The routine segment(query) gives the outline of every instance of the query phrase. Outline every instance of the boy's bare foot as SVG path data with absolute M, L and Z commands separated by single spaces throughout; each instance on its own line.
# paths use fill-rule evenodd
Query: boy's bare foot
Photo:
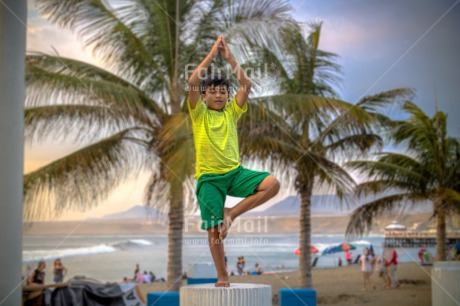
M 233 220 L 232 219 L 229 214 L 230 214 L 230 208 L 224 208 L 224 210 L 223 223 L 221 224 L 219 236 L 220 239 L 223 240 L 226 238 L 227 234 Z
M 215 287 L 230 287 L 230 283 L 229 280 L 219 280 L 215 283 Z

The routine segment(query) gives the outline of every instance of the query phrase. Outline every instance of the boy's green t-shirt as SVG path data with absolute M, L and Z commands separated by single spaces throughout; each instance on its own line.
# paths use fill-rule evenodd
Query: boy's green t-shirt
M 196 151 L 196 173 L 195 178 L 198 179 L 203 174 L 223 174 L 233 170 L 240 166 L 237 127 L 237 122 L 243 113 L 247 111 L 247 102 L 241 109 L 236 102 L 236 96 L 229 102 L 228 102 L 222 111 L 209 110 L 204 102 L 200 98 L 195 108 L 191 109 L 189 101 L 187 102 L 193 124 L 194 140 Z

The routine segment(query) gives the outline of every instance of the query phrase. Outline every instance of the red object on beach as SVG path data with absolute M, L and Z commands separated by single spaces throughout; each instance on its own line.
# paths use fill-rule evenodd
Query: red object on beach
M 317 248 L 312 245 L 310 247 L 311 253 L 317 253 L 320 251 Z M 294 251 L 294 254 L 298 256 L 299 254 L 300 256 L 300 247 L 298 248 Z
M 354 250 L 356 249 L 356 246 L 347 243 L 343 243 L 341 244 L 329 247 L 324 250 L 322 254 L 325 255 L 341 252 L 345 251 Z

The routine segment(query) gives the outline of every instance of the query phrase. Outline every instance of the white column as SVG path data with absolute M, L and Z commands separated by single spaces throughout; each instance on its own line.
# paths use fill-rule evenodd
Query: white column
M 180 306 L 245 306 L 249 305 L 266 306 L 272 306 L 272 290 L 270 285 L 235 283 L 231 283 L 231 287 L 221 288 L 223 287 L 217 288 L 212 284 L 208 284 L 185 286 L 180 289 Z
M 21 305 L 22 239 L 22 213 L 23 171 L 23 126 L 25 87 L 25 64 L 27 0 L 1 0 L 0 5 L 0 272 L 0 305 Z
M 431 271 L 432 281 L 431 279 L 432 287 L 432 306 L 458 306 L 460 303 L 460 262 L 456 261 L 450 261 L 448 262 L 435 262 Z

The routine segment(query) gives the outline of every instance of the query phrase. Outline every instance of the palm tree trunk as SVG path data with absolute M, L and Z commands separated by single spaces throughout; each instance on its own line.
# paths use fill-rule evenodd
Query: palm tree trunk
M 168 230 L 168 252 L 167 275 L 167 291 L 178 291 L 182 283 L 182 245 L 184 217 L 183 212 L 183 203 L 181 198 L 177 196 L 175 198 L 172 194 L 170 209 L 168 216 L 169 221 Z
M 307 187 L 300 191 L 301 200 L 300 221 L 299 219 L 300 230 L 299 245 L 300 245 L 299 268 L 298 278 L 299 288 L 312 288 L 311 261 L 311 253 L 310 249 L 311 243 L 311 207 L 312 185 L 306 183 Z
M 442 206 L 442 201 L 438 200 L 437 200 L 435 205 L 436 205 L 437 230 L 436 245 L 436 261 L 445 261 L 446 259 L 446 217 L 444 208 Z
M 180 6 L 179 0 L 176 0 L 176 5 L 175 3 L 176 8 L 175 25 L 176 30 L 175 33 L 175 39 L 174 43 L 175 49 L 173 64 L 173 72 L 171 84 L 171 91 L 170 96 L 171 100 L 170 102 L 172 115 L 181 112 L 180 104 L 181 100 L 181 96 L 184 94 L 184 90 L 180 85 L 181 83 L 179 79 L 179 70 L 180 56 L 179 52 L 180 40 L 180 17 L 179 13 L 180 11 L 179 4 Z

